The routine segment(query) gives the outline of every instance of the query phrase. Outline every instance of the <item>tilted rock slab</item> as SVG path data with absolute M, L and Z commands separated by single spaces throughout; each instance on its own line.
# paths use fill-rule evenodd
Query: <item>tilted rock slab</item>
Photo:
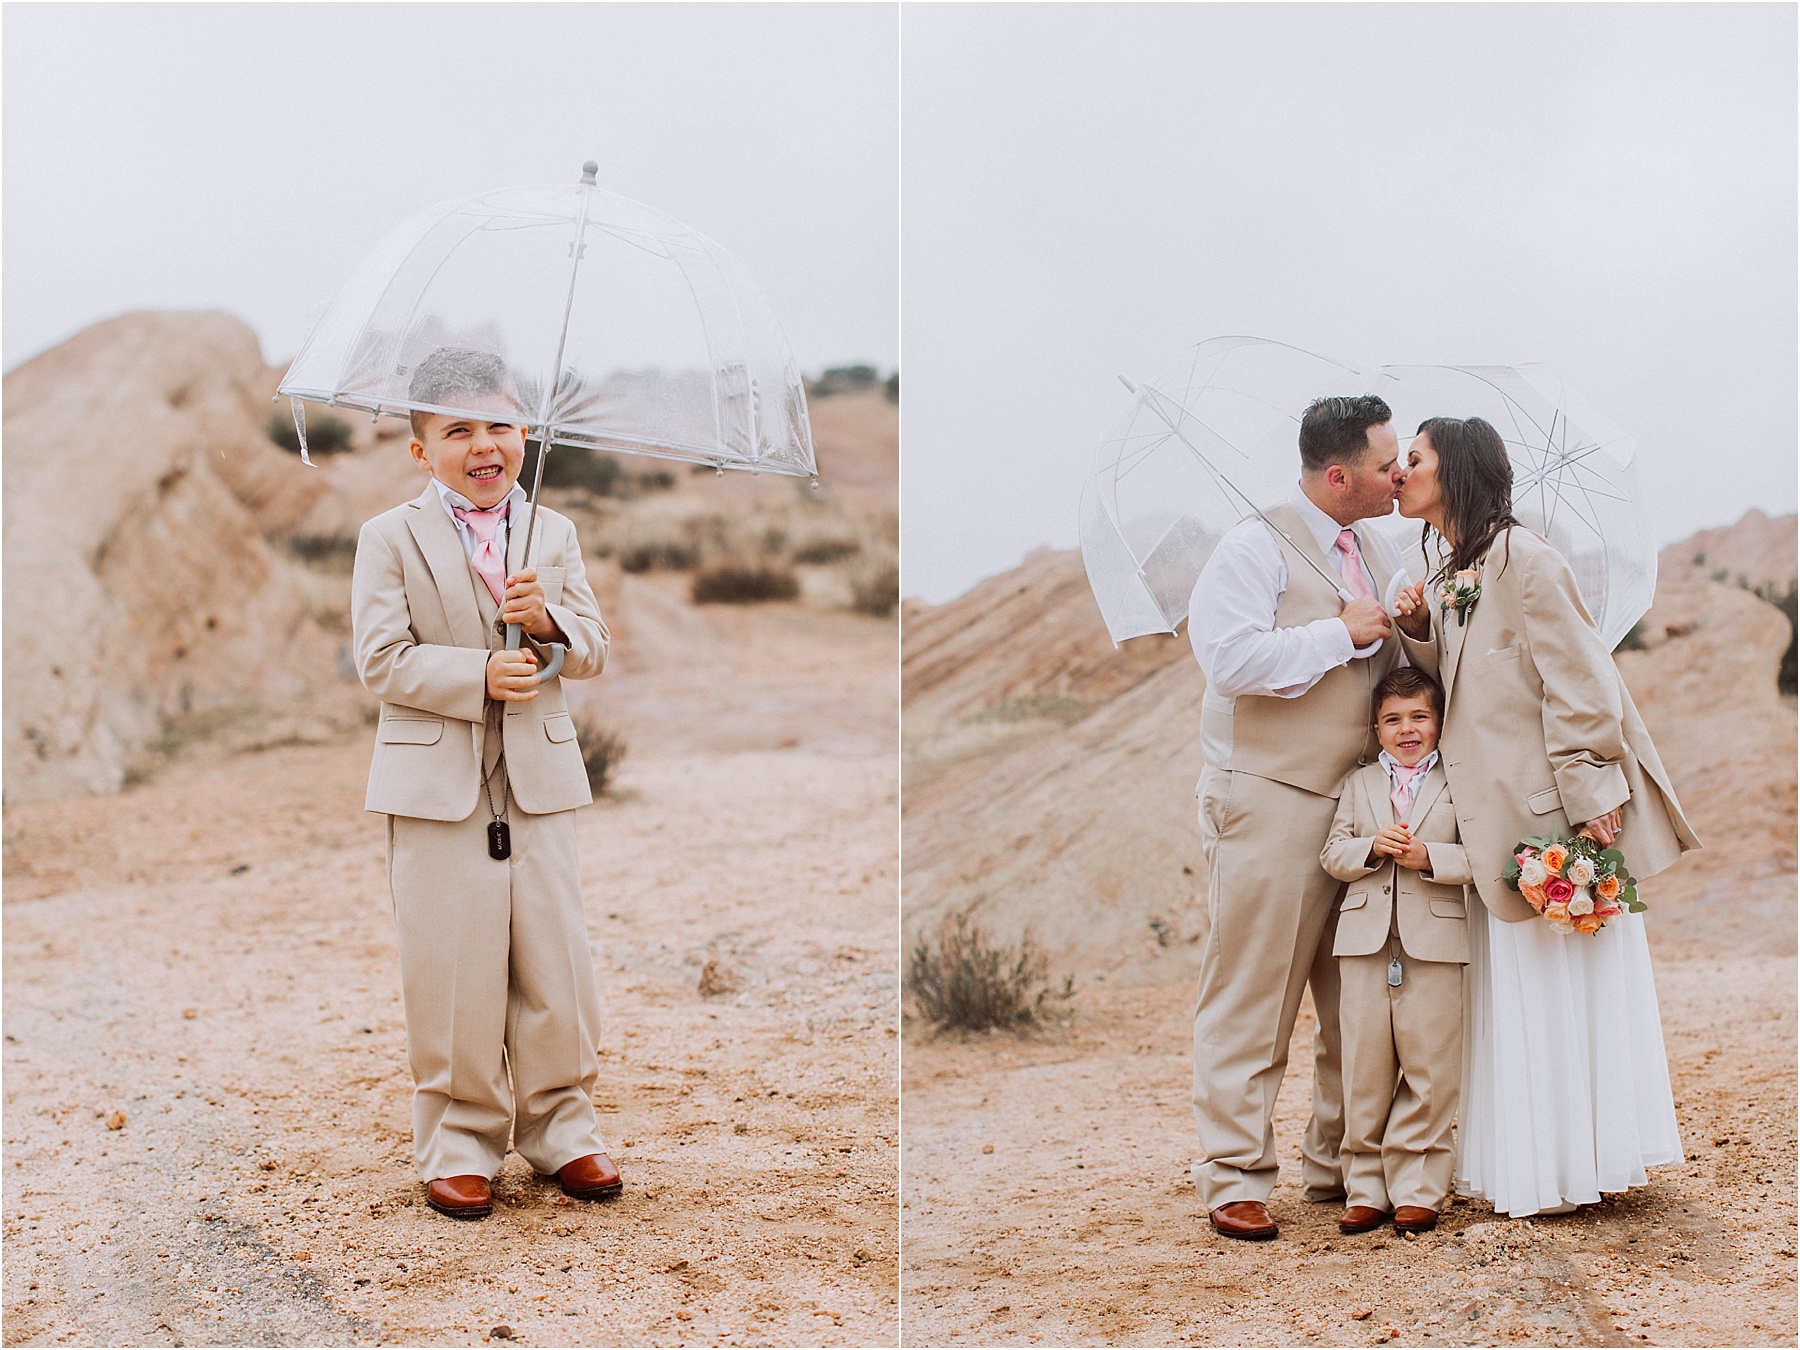
M 96 325 L 11 372 L 4 380 L 4 560 L 8 588 L 4 624 L 4 795 L 7 802 L 121 788 L 132 759 L 176 717 L 301 699 L 314 687 L 335 680 L 335 644 L 308 618 L 292 568 L 264 539 L 301 521 L 323 487 L 318 476 L 266 438 L 269 381 L 253 331 L 221 313 L 134 313 Z

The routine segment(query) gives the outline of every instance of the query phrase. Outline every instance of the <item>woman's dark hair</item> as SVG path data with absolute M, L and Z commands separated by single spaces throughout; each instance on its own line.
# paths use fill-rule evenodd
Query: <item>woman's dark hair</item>
M 1519 524 L 1512 512 L 1512 469 L 1503 440 L 1493 426 L 1481 418 L 1434 417 L 1421 422 L 1417 433 L 1426 435 L 1437 455 L 1437 476 L 1444 503 L 1445 524 L 1454 540 L 1443 540 L 1450 554 L 1434 575 L 1438 580 L 1478 565 L 1500 533 Z M 1427 547 L 1435 530 L 1427 523 L 1421 533 L 1421 550 L 1428 559 L 1433 555 Z

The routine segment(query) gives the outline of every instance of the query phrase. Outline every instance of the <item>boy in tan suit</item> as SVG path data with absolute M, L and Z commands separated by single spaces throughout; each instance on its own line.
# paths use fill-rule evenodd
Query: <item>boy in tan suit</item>
M 432 481 L 418 498 L 365 523 L 357 545 L 352 600 L 355 657 L 360 679 L 382 703 L 365 807 L 388 815 L 388 867 L 396 919 L 414 1094 L 415 1155 L 431 1208 L 456 1219 L 479 1219 L 491 1211 L 490 1186 L 509 1145 L 576 1198 L 599 1199 L 618 1193 L 622 1184 L 600 1138 L 591 1094 L 598 1075 L 599 1004 L 581 896 L 573 811 L 593 799 L 559 678 L 538 684 L 545 643 L 567 647 L 561 680 L 599 675 L 610 643 L 569 520 L 538 507 L 534 568 L 525 567 L 524 493 L 517 486 L 526 435 L 515 390 L 504 363 L 487 353 L 445 347 L 421 362 L 409 389 L 413 402 L 462 411 L 412 414 L 411 454 Z M 503 651 L 507 623 L 519 623 L 533 647 Z
M 1468 960 L 1465 888 L 1472 879 L 1437 746 L 1443 713 L 1442 691 L 1435 680 L 1415 667 L 1398 667 L 1379 680 L 1371 700 L 1380 759 L 1347 775 L 1321 862 L 1326 872 L 1346 883 L 1333 948 L 1339 964 L 1345 1125 L 1341 1154 L 1347 1205 L 1338 1225 L 1346 1235 L 1370 1231 L 1389 1218 L 1400 1232 L 1430 1231 L 1453 1188 L 1455 1158 L 1451 1132 L 1459 1098 L 1462 1072 L 1463 968 Z

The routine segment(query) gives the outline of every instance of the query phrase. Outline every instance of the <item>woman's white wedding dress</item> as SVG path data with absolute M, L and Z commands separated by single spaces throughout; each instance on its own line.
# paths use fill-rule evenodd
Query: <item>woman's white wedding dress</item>
M 1458 1192 L 1487 1199 L 1497 1211 L 1516 1217 L 1564 1210 L 1646 1182 L 1647 1167 L 1683 1161 L 1642 915 L 1622 913 L 1594 935 L 1562 934 L 1543 921 L 1502 922 L 1477 904 L 1471 917 L 1463 1084 L 1458 1130 Z

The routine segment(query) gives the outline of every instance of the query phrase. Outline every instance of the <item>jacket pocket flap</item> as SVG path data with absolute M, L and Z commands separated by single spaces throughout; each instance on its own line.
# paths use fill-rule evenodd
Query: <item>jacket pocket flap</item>
M 1369 897 L 1369 891 L 1365 888 L 1349 891 L 1345 896 L 1340 906 L 1340 910 L 1345 911 L 1362 907 L 1367 904 Z
M 1429 901 L 1430 912 L 1433 916 L 1462 919 L 1467 917 L 1466 905 L 1463 900 L 1432 897 Z
M 1561 805 L 1559 790 L 1553 786 L 1527 797 L 1527 806 L 1532 813 L 1542 815 L 1558 810 Z
M 381 721 L 378 727 L 377 740 L 382 743 L 427 745 L 436 743 L 441 739 L 444 725 L 442 721 L 411 718 L 389 718 Z
M 570 716 L 565 713 L 551 715 L 545 719 L 543 724 L 546 736 L 550 741 L 560 743 L 575 739 L 575 730 Z
M 1516 659 L 1520 656 L 1520 646 L 1516 643 L 1505 647 L 1489 650 L 1485 655 L 1484 659 L 1491 662 L 1499 662 Z

